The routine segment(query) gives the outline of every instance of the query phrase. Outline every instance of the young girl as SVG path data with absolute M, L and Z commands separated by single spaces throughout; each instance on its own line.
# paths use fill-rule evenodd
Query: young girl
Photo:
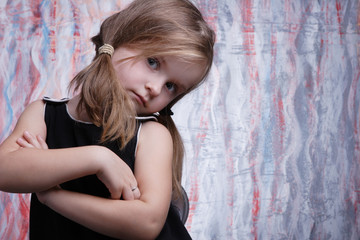
M 30 215 L 30 238 L 35 239 L 186 239 L 191 238 L 170 203 L 173 196 L 179 196 L 183 150 L 181 139 L 171 118 L 171 107 L 181 98 L 200 84 L 209 72 L 213 56 L 214 33 L 204 21 L 200 12 L 187 0 L 135 0 L 124 10 L 107 18 L 101 26 L 100 33 L 91 39 L 95 45 L 96 54 L 91 64 L 75 76 L 70 85 L 76 94 L 73 98 L 57 101 L 45 98 L 29 105 L 19 119 L 14 131 L 0 146 L 0 190 L 12 192 L 32 192 Z

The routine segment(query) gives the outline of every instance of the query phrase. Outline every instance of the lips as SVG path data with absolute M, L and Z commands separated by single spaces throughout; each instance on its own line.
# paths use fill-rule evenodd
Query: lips
M 140 95 L 134 92 L 133 93 L 133 94 L 137 102 L 141 105 L 145 107 L 146 103 L 146 100 Z

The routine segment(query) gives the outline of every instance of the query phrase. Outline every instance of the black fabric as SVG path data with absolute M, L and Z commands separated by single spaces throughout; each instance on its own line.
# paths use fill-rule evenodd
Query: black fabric
M 175 207 L 171 205 L 168 214 L 165 224 L 161 232 L 157 238 L 157 240 L 191 240 L 191 238 L 185 227 L 182 222 L 179 216 L 179 214 L 175 209 Z
M 47 142 L 49 149 L 53 149 L 91 145 L 100 145 L 99 141 L 102 129 L 94 125 L 73 120 L 69 115 L 66 108 L 66 102 L 53 102 L 46 99 L 45 120 L 47 128 Z M 30 212 L 30 239 L 34 240 L 43 239 L 68 239 L 80 240 L 83 239 L 95 239 L 99 240 L 106 239 L 114 239 L 93 231 L 62 216 L 39 202 L 35 194 L 32 194 Z M 111 195 L 103 183 L 95 175 L 91 175 L 60 184 L 62 188 L 69 190 L 107 198 Z M 157 239 L 191 239 L 187 231 L 176 212 L 171 206 L 163 229 Z M 121 152 L 116 142 L 111 142 L 104 145 L 115 153 L 128 164 L 131 169 L 134 170 L 135 152 L 137 141 L 137 135 L 126 145 L 126 146 Z

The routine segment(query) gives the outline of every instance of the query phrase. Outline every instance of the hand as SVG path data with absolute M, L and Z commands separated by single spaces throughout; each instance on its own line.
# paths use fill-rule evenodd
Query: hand
M 108 189 L 111 195 L 111 199 L 118 199 L 122 196 L 124 200 L 130 200 L 139 199 L 141 194 L 137 186 L 137 182 L 131 170 L 127 164 L 114 153 L 110 149 L 104 148 L 106 153 L 101 155 L 102 161 L 102 165 L 100 170 L 98 171 L 97 176 L 105 185 Z M 39 135 L 35 136 L 27 131 L 26 130 L 21 138 L 17 139 L 17 143 L 20 147 L 27 148 L 48 149 L 47 145 L 43 138 Z
M 110 149 L 105 148 L 106 151 L 104 155 L 102 155 L 102 165 L 100 169 L 97 174 L 97 176 L 105 185 L 108 189 L 111 195 L 111 199 L 118 199 L 122 196 L 124 200 L 130 200 L 139 199 L 141 194 L 138 187 L 137 182 L 133 173 L 128 165 L 114 153 Z
M 48 149 L 48 147 L 44 139 L 39 135 L 36 136 L 36 137 L 30 133 L 26 131 L 22 134 L 24 135 L 16 141 L 19 146 L 25 148 L 31 148 L 44 149 Z

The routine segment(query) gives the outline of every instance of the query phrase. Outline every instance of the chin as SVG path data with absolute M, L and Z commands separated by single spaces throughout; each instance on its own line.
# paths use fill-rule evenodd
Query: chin
M 144 116 L 152 114 L 153 113 L 149 113 L 146 111 L 136 111 L 137 115 L 140 116 Z

